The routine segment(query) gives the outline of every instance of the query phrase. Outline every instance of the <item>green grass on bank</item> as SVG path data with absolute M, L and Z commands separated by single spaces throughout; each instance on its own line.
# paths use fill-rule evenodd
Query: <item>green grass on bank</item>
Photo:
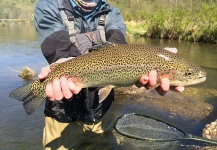
M 111 4 L 119 8 L 123 16 L 127 26 L 127 33 L 133 36 L 141 36 L 155 38 L 175 39 L 189 41 L 200 42 L 217 43 L 217 0 L 133 0 L 106 0 Z M 33 20 L 34 9 L 35 3 L 39 0 L 0 0 L 0 19 L 18 19 Z M 4 26 L 8 24 L 14 24 L 26 21 L 19 21 L 1 22 L 0 20 L 0 26 Z
M 146 0 L 130 1 L 133 3 L 121 3 L 116 0 L 110 1 L 114 5 L 121 5 L 119 7 L 126 22 L 127 28 L 127 33 L 136 36 L 141 36 L 154 38 L 175 39 L 189 41 L 200 42 L 217 43 L 217 2 L 212 1 L 192 0 L 186 1 L 182 0 L 176 1 L 165 0 L 161 0 L 150 1 Z M 127 7 L 129 9 L 124 9 Z

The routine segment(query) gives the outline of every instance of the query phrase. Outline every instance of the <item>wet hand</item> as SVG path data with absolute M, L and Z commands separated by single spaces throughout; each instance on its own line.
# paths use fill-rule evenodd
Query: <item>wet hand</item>
M 78 94 L 80 92 L 81 88 L 77 87 L 71 80 L 66 78 L 67 77 L 61 77 L 60 79 L 56 78 L 52 83 L 47 84 L 45 92 L 47 97 L 52 101 L 57 100 L 62 100 L 63 98 L 70 99 L 73 95 L 74 94 Z M 39 79 L 45 79 L 51 71 L 50 66 L 49 66 L 42 68 L 40 74 L 38 76 Z
M 150 71 L 148 75 L 143 75 L 140 79 L 138 83 L 136 85 L 137 87 L 141 87 L 145 86 L 148 90 L 149 89 L 155 86 L 156 86 L 157 82 L 157 72 L 153 70 L 151 71 Z M 163 96 L 164 95 L 165 95 L 170 88 L 170 87 L 169 79 L 167 78 L 163 78 L 160 82 L 160 87 L 159 85 L 156 89 L 159 94 Z M 184 87 L 171 87 L 173 89 L 179 92 L 180 92 L 184 91 Z
M 157 72 L 153 70 L 151 71 L 150 71 L 148 75 L 143 75 L 140 79 L 138 83 L 137 84 L 136 83 L 137 87 L 141 87 L 144 86 L 148 89 L 153 88 L 155 85 L 156 87 L 157 81 Z M 160 82 L 160 87 L 159 85 L 156 89 L 159 94 L 163 96 L 164 95 L 165 95 L 170 88 L 170 82 L 168 78 L 163 78 Z M 164 48 L 164 49 L 171 52 L 175 54 L 177 53 L 177 49 L 175 48 L 171 48 L 168 47 Z M 171 87 L 171 89 L 173 89 L 179 92 L 180 92 L 184 91 L 184 87 L 180 86 L 181 87 Z
M 56 78 L 53 82 L 54 83 L 51 83 L 47 84 L 46 89 L 46 95 L 51 101 L 58 100 L 62 100 L 63 98 L 70 99 L 73 95 L 74 94 L 78 94 L 80 92 L 81 88 L 77 87 L 70 79 L 68 80 L 67 78 L 63 77 L 59 78 L 61 79 Z

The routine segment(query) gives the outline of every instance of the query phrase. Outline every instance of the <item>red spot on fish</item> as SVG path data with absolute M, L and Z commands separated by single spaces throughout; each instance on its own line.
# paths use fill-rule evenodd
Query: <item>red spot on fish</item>
M 71 81 L 75 83 L 75 84 L 80 83 L 81 83 L 81 79 L 80 79 L 76 77 L 70 77 Z

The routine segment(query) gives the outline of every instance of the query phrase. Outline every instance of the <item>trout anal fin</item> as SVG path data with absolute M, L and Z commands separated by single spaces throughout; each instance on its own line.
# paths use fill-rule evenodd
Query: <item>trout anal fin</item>
M 98 93 L 99 97 L 99 102 L 100 104 L 103 100 L 107 99 L 106 98 L 110 93 L 113 87 L 114 89 L 114 86 L 113 86 L 108 86 L 101 88 Z

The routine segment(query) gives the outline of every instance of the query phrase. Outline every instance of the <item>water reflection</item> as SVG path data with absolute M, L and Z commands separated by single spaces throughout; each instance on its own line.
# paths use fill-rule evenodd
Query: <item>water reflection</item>
M 37 41 L 37 37 L 33 25 L 25 25 L 21 24 L 17 26 L 12 26 L 0 27 L 0 65 L 1 69 L 0 78 L 0 121 L 1 119 L 0 128 L 0 147 L 7 150 L 18 149 L 31 149 L 36 150 L 41 149 L 42 131 L 44 124 L 43 106 L 38 109 L 33 115 L 27 117 L 22 105 L 19 101 L 9 98 L 8 95 L 11 90 L 25 83 L 19 76 L 18 78 L 18 73 L 11 69 L 20 70 L 26 65 L 35 69 L 37 73 L 40 71 L 41 67 L 46 66 L 47 63 L 42 55 Z M 208 78 L 206 82 L 202 84 L 194 86 L 195 88 L 200 89 L 206 88 L 215 91 L 217 90 L 216 78 L 217 70 L 217 52 L 216 45 L 200 43 L 191 43 L 167 40 L 149 39 L 128 37 L 127 39 L 129 43 L 145 44 L 158 46 L 161 47 L 176 47 L 178 50 L 178 54 L 186 58 L 190 59 L 204 67 L 206 72 L 208 73 Z M 201 134 L 201 130 L 205 124 L 217 118 L 215 112 L 217 105 L 215 101 L 217 97 L 213 91 L 214 95 L 209 97 L 209 103 L 215 108 L 214 113 L 204 120 L 194 121 L 191 122 L 187 121 L 182 121 L 183 119 L 181 115 L 176 118 L 171 118 L 171 112 L 166 111 L 162 113 L 156 106 L 142 104 L 138 97 L 134 96 L 130 96 L 129 98 L 121 96 L 116 96 L 117 98 L 115 109 L 117 116 L 126 113 L 136 112 L 137 113 L 144 113 L 151 116 L 157 117 L 161 116 L 166 121 L 177 121 L 176 124 L 184 128 L 187 132 L 199 135 Z M 127 147 L 132 140 L 126 138 L 124 147 Z M 132 145 L 135 146 L 135 143 L 140 144 L 135 141 L 129 148 L 133 148 Z M 187 122 L 189 126 L 185 126 Z M 170 105 L 175 105 L 175 103 Z
M 26 24 L 22 23 L 14 25 L 13 26 L 9 24 L 3 27 L 0 26 L 0 40 L 3 41 L 8 41 L 9 39 L 13 40 L 12 39 L 16 41 L 23 40 L 33 41 L 37 40 L 37 36 L 34 28 L 33 23 Z
M 167 47 L 176 47 L 178 50 L 178 55 L 182 56 L 191 60 L 202 66 L 207 66 L 205 67 L 213 68 L 217 69 L 217 48 L 216 44 L 198 43 L 187 42 L 174 40 L 153 39 L 147 38 L 140 38 L 128 37 L 128 42 L 130 43 L 145 44 L 150 45 L 154 45 L 162 48 Z

